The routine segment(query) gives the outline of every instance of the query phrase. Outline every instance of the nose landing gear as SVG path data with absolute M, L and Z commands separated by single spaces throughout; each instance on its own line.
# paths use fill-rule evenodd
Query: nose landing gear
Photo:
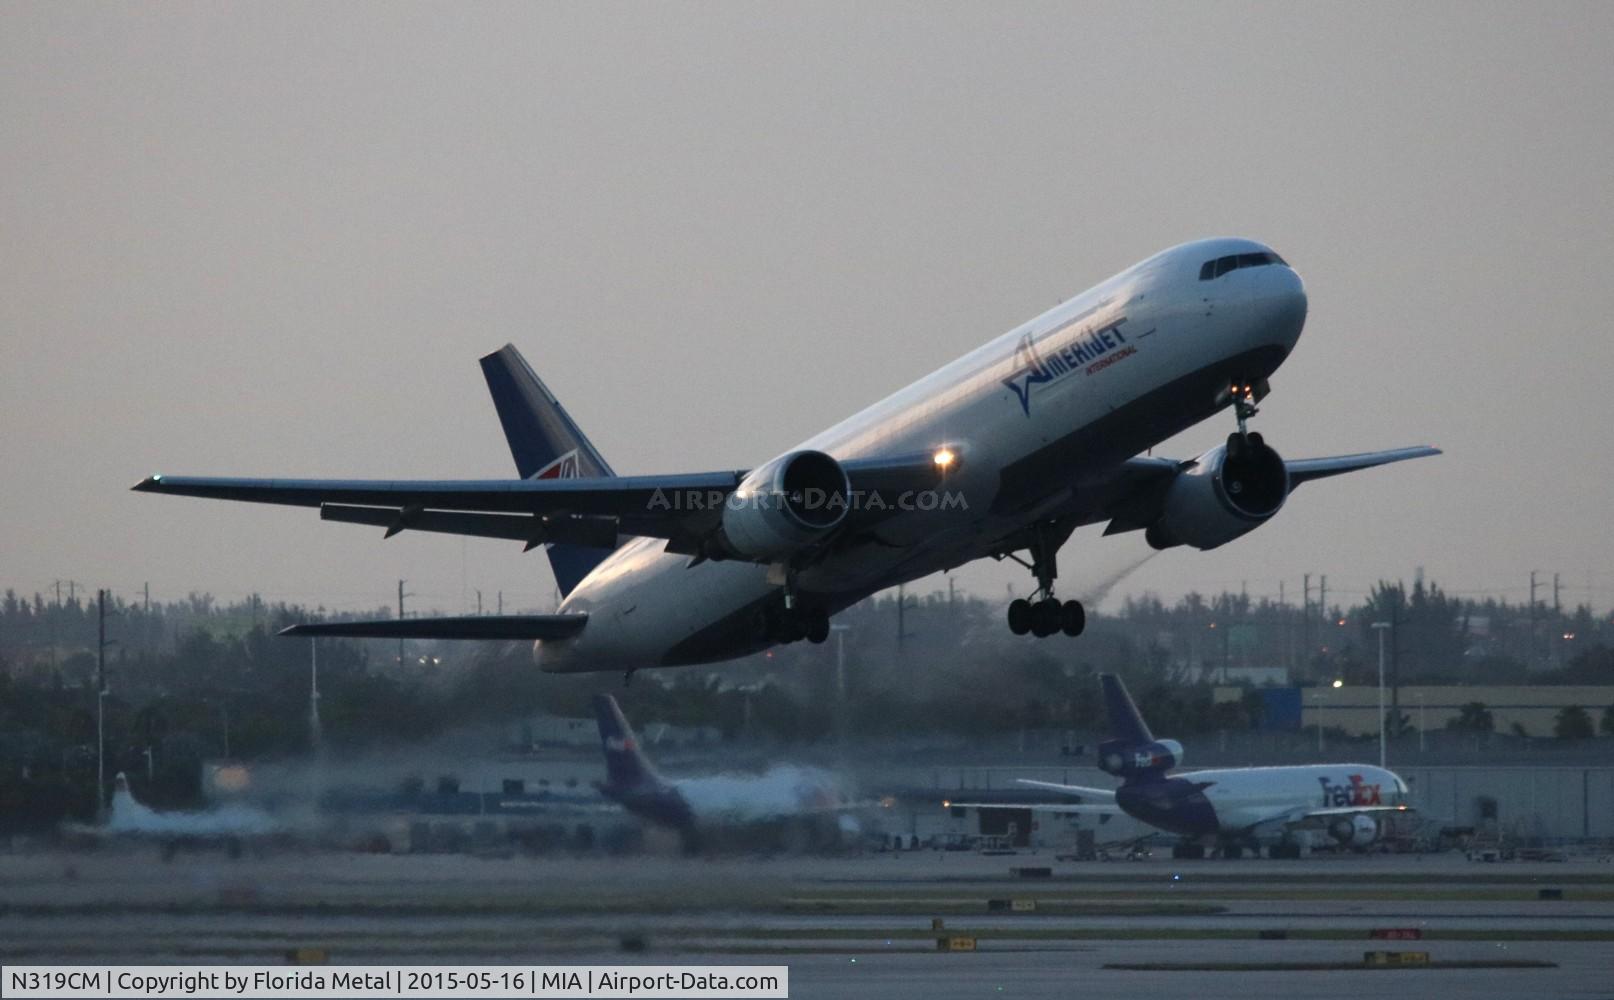
M 1249 432 L 1247 424 L 1259 411 L 1257 405 L 1270 391 L 1270 386 L 1266 378 L 1251 382 L 1234 381 L 1218 393 L 1219 402 L 1232 404 L 1237 424 L 1237 431 L 1228 437 L 1227 450 L 1229 458 L 1241 458 L 1249 444 L 1258 447 L 1263 443 L 1260 434 Z
M 1086 622 L 1085 609 L 1079 601 L 1069 600 L 1062 602 L 1054 597 L 1054 581 L 1057 576 L 1056 551 L 1069 533 L 1068 529 L 1059 535 L 1047 525 L 1037 525 L 1029 549 L 1032 558 L 1030 564 L 1011 552 L 1003 554 L 1031 570 L 1038 584 L 1032 599 L 1019 598 L 1011 601 L 1007 611 L 1007 621 L 1011 632 L 1017 635 L 1032 634 L 1039 638 L 1049 637 L 1061 632 L 1072 637 L 1082 635 Z

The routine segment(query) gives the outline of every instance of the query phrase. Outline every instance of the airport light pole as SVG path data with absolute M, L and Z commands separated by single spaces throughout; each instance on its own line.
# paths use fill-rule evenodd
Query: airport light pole
M 1385 747 L 1385 630 L 1391 625 L 1386 621 L 1374 621 L 1374 631 L 1378 633 L 1378 765 L 1382 769 L 1386 762 Z M 1419 739 L 1424 735 L 1420 728 Z
M 831 630 L 835 634 L 837 647 L 836 658 L 836 726 L 838 741 L 844 750 L 846 734 L 846 685 L 844 643 L 844 637 L 850 626 L 843 624 L 831 624 Z
M 105 822 L 106 816 L 105 787 L 104 718 L 104 702 L 108 693 L 105 675 L 105 652 L 109 642 L 106 638 L 106 600 L 109 592 L 104 589 L 97 589 L 98 611 L 97 686 L 97 799 L 96 816 L 98 822 Z
M 1426 731 L 1425 718 L 1425 700 L 1423 692 L 1419 691 L 1417 695 L 1418 705 L 1419 751 L 1421 756 L 1425 751 L 1426 747 L 1425 736 Z
M 1320 755 L 1324 752 L 1324 737 L 1321 698 L 1321 688 L 1313 688 L 1313 695 L 1315 720 L 1318 738 L 1318 751 Z
M 310 748 L 317 753 L 321 747 L 322 737 L 319 704 L 320 696 L 317 683 L 317 638 L 310 638 L 311 659 L 310 664 L 310 714 L 309 718 L 310 732 Z

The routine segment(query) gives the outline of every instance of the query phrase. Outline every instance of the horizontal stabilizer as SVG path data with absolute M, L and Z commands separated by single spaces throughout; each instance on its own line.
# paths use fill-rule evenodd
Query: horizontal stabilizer
M 576 635 L 588 621 L 588 615 L 583 613 L 565 614 L 492 616 L 469 616 L 392 619 L 294 625 L 281 631 L 279 635 L 292 636 L 417 639 L 493 640 L 562 639 Z

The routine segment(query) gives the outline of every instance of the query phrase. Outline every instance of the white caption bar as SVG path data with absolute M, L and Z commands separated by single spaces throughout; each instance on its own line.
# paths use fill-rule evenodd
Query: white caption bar
M 282 997 L 291 1000 L 321 1000 L 325 998 L 399 998 L 472 996 L 486 998 L 690 998 L 695 997 L 788 998 L 788 966 L 338 966 L 311 968 L 280 966 L 0 966 L 0 998 L 129 998 Z

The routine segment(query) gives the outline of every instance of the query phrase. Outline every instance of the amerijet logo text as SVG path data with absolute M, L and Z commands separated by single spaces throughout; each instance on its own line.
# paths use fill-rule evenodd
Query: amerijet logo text
M 1033 333 L 1023 335 L 1015 350 L 1013 374 L 1002 383 L 1015 393 L 1025 414 L 1029 417 L 1031 393 L 1034 386 L 1054 381 L 1084 369 L 1090 375 L 1114 362 L 1135 352 L 1119 329 L 1128 320 L 1123 316 L 1106 326 L 1078 336 L 1044 356 L 1038 352 Z M 1096 363 L 1102 358 L 1104 363 Z
M 1374 806 L 1382 804 L 1380 785 L 1364 783 L 1362 776 L 1358 774 L 1348 776 L 1348 784 L 1337 784 L 1332 782 L 1325 776 L 1318 776 L 1322 789 L 1322 804 L 1326 808 Z

